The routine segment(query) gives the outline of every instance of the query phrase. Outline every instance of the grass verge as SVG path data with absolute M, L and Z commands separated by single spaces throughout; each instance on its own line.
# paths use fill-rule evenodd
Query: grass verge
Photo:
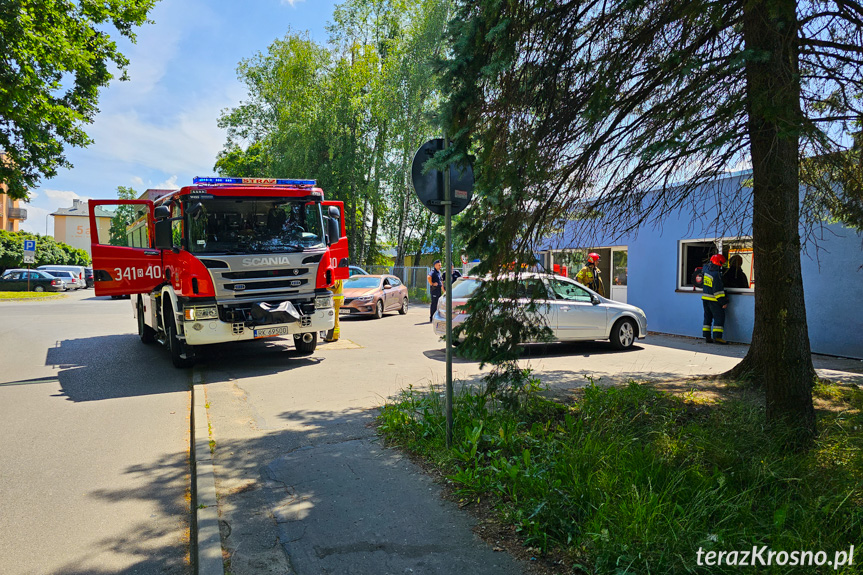
M 5 291 L 0 291 L 0 300 L 22 300 L 45 299 L 60 299 L 66 296 L 60 293 L 43 292 Z
M 789 454 L 780 450 L 777 432 L 766 427 L 763 408 L 751 399 L 734 397 L 708 402 L 693 396 L 679 396 L 634 383 L 622 388 L 588 387 L 572 405 L 559 404 L 531 394 L 515 409 L 503 409 L 498 402 L 466 389 L 455 396 L 453 449 L 446 451 L 442 391 L 422 393 L 410 388 L 380 412 L 379 431 L 388 441 L 398 444 L 439 468 L 464 500 L 491 499 L 502 522 L 514 525 L 523 544 L 564 558 L 561 573 L 741 573 L 742 552 L 765 546 L 764 561 L 774 550 L 771 567 L 756 563 L 758 573 L 862 573 L 863 550 L 855 550 L 854 565 L 827 566 L 852 546 L 863 548 L 863 392 L 855 388 L 834 389 L 820 382 L 815 395 L 832 399 L 837 409 L 819 412 L 819 437 L 809 453 Z M 823 559 L 825 566 L 792 567 L 794 551 L 813 552 L 812 561 Z M 707 552 L 725 552 L 723 565 L 706 566 Z M 811 559 L 797 554 L 797 562 Z

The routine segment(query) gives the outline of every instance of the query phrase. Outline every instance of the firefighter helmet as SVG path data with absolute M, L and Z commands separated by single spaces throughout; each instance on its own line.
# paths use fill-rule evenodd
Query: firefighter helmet
M 600 254 L 593 252 L 592 252 L 588 254 L 587 258 L 587 262 L 590 263 L 594 263 L 594 264 L 598 262 L 600 258 Z
M 714 265 L 720 266 L 724 265 L 726 262 L 726 258 L 721 254 L 716 254 L 710 258 L 711 263 L 716 264 Z

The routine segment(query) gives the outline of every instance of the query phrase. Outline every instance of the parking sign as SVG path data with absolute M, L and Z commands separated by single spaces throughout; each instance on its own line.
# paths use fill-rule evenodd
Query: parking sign
M 24 254 L 23 263 L 35 263 L 36 240 L 24 240 Z

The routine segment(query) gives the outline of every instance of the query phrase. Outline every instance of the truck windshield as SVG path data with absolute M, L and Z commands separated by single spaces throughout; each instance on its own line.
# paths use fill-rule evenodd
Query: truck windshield
M 284 198 L 220 198 L 200 200 L 204 210 L 195 218 L 187 216 L 185 221 L 188 232 L 188 250 L 193 253 L 259 253 L 298 252 L 325 247 L 320 203 Z

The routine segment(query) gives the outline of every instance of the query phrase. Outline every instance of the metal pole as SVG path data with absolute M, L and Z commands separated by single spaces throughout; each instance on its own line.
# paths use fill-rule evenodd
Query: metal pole
M 445 281 L 446 299 L 446 424 L 446 445 L 448 449 L 452 446 L 453 425 L 453 393 L 452 370 L 452 299 L 451 295 L 452 279 L 452 232 L 451 228 L 452 210 L 450 182 L 450 169 L 448 164 L 444 173 L 445 236 L 445 245 L 446 277 Z M 444 132 L 444 150 L 448 149 L 448 137 Z

